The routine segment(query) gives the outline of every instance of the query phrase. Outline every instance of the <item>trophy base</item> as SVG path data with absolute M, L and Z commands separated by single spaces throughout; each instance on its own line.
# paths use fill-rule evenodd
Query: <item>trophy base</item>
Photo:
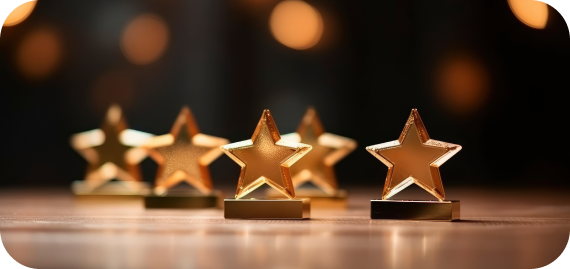
M 229 219 L 306 219 L 310 218 L 310 199 L 224 199 L 224 218 Z
M 86 181 L 74 181 L 71 186 L 73 193 L 77 196 L 85 196 L 83 195 L 92 196 L 133 196 L 131 195 L 138 196 L 147 195 L 149 192 L 149 186 L 146 182 L 132 181 L 110 181 L 99 187 L 94 189 L 89 188 L 85 182 Z
M 459 220 L 460 216 L 460 201 L 455 200 L 445 201 L 428 201 L 406 200 L 371 200 L 371 219 L 413 220 L 444 221 L 450 221 Z
M 336 194 L 330 195 L 319 189 L 311 188 L 300 188 L 295 190 L 295 197 L 301 199 L 307 198 L 310 199 L 311 207 L 316 208 L 347 208 L 347 192 L 344 190 L 337 190 Z M 266 196 L 269 198 L 282 198 L 284 195 L 273 189 L 268 189 L 266 192 Z
M 138 208 L 143 209 L 143 196 L 149 193 L 149 187 L 146 182 L 128 181 L 111 181 L 95 189 L 91 189 L 87 187 L 84 181 L 74 181 L 71 187 L 75 197 L 75 205 L 79 208 L 83 209 L 88 208 L 108 208 L 119 209 Z
M 222 207 L 223 206 L 221 202 L 224 197 L 222 191 L 214 191 L 209 194 L 203 194 L 197 191 L 192 191 L 176 192 L 170 191 L 164 196 L 154 195 L 144 196 L 145 207 L 151 209 L 157 209 L 159 208 L 164 209 L 168 208 L 173 209 L 193 209 Z

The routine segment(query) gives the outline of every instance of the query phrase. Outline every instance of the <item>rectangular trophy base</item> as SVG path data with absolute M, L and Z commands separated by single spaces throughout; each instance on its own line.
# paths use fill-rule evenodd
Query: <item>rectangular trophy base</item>
M 76 196 L 141 196 L 149 194 L 149 186 L 146 182 L 132 181 L 111 181 L 106 183 L 99 187 L 92 189 L 87 185 L 85 181 L 73 181 L 71 188 L 73 192 Z
M 310 218 L 310 199 L 224 199 L 224 217 L 227 219 L 306 219 Z
M 154 195 L 144 196 L 145 208 L 152 208 L 156 209 L 160 208 L 164 209 L 168 208 L 175 209 L 188 209 L 211 208 L 221 207 L 223 206 L 221 202 L 224 197 L 222 191 L 214 191 L 209 194 L 203 194 L 197 191 L 189 192 L 173 192 L 169 191 L 166 195 L 162 196 Z
M 347 192 L 344 190 L 337 190 L 335 194 L 330 195 L 319 189 L 313 188 L 300 188 L 295 190 L 295 197 L 301 199 L 306 198 L 310 199 L 312 209 L 313 208 L 346 208 L 347 204 Z M 283 194 L 273 189 L 267 189 L 266 194 L 267 198 L 282 198 Z
M 149 187 L 146 182 L 128 181 L 111 181 L 95 189 L 90 189 L 84 181 L 74 181 L 71 187 L 75 197 L 75 206 L 81 209 L 91 208 L 103 208 L 124 209 L 131 208 L 144 209 L 143 196 L 149 192 Z
M 459 220 L 460 216 L 460 201 L 455 200 L 445 201 L 428 201 L 406 200 L 371 200 L 371 219 L 412 220 L 450 221 Z

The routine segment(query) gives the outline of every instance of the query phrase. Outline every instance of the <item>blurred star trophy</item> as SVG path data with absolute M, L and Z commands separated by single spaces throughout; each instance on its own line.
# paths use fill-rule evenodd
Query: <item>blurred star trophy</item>
M 440 166 L 462 149 L 462 146 L 430 139 L 417 110 L 413 109 L 398 140 L 367 147 L 366 149 L 389 168 L 381 200 L 371 200 L 371 219 L 380 219 L 419 220 L 449 221 L 458 220 L 460 216 L 460 202 L 455 200 L 446 200 L 439 171 Z M 414 183 L 434 196 L 439 199 L 430 201 L 408 200 L 387 200 L 404 189 Z
M 76 134 L 71 137 L 71 146 L 89 162 L 84 181 L 74 181 L 71 186 L 75 196 L 138 196 L 147 194 L 149 190 L 147 184 L 142 180 L 138 164 L 147 156 L 146 151 L 137 147 L 153 136 L 150 134 L 128 129 L 125 119 L 119 106 L 113 104 L 108 110 L 101 128 Z
M 235 199 L 224 199 L 224 217 L 228 219 L 306 219 L 310 218 L 310 199 L 296 199 L 294 189 L 289 170 L 292 165 L 310 151 L 312 147 L 308 145 L 289 141 L 282 139 L 269 110 L 264 110 L 251 139 L 222 146 L 221 150 L 242 167 L 236 192 Z M 241 199 L 245 196 L 265 183 L 285 195 L 289 199 Z
M 333 166 L 356 148 L 357 144 L 353 139 L 348 138 L 325 132 L 324 128 L 316 111 L 313 107 L 309 107 L 306 112 L 297 130 L 297 132 L 283 135 L 282 138 L 289 141 L 302 143 L 312 145 L 312 150 L 307 155 L 296 163 L 290 170 L 297 198 L 310 198 L 312 207 L 346 207 L 346 191 L 338 188 L 336 176 Z M 267 192 L 267 197 L 278 197 L 282 194 L 270 188 Z M 306 187 L 309 182 L 318 188 L 310 187 Z
M 209 168 L 209 164 L 223 154 L 218 148 L 230 142 L 225 139 L 200 133 L 199 129 L 191 110 L 187 107 L 183 107 L 176 120 L 169 134 L 154 137 L 141 147 L 148 149 L 150 156 L 159 164 L 153 193 L 145 197 L 145 208 L 205 208 L 221 206 L 223 195 L 220 191 L 213 190 Z

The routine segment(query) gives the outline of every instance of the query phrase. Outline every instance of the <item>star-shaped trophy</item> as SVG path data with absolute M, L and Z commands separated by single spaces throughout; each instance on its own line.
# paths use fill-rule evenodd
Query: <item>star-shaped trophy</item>
M 431 139 L 416 109 L 413 109 L 398 140 L 367 147 L 366 149 L 389 168 L 381 200 L 371 200 L 371 219 L 437 220 L 446 221 L 458 220 L 460 216 L 460 201 L 446 201 L 439 170 L 440 166 L 463 148 L 461 146 Z M 439 200 L 429 201 L 407 200 L 387 200 L 407 187 L 414 183 L 434 196 Z
M 313 107 L 309 107 L 304 116 L 295 133 L 286 134 L 281 137 L 290 141 L 312 145 L 312 150 L 303 158 L 296 163 L 290 170 L 297 197 L 302 198 L 310 198 L 312 207 L 346 207 L 346 191 L 338 188 L 337 180 L 334 169 L 334 165 L 355 149 L 358 144 L 352 139 L 325 132 L 324 128 L 316 111 Z M 267 197 L 278 197 L 279 193 L 271 189 L 267 191 Z M 311 183 L 318 188 L 311 187 L 307 187 L 307 183 Z
M 213 189 L 209 168 L 209 164 L 223 154 L 218 148 L 230 142 L 226 139 L 212 136 L 201 133 L 191 111 L 188 107 L 183 107 L 176 120 L 169 134 L 153 137 L 146 143 L 142 147 L 147 149 L 151 157 L 158 163 L 158 167 L 153 194 L 145 196 L 145 204 L 147 208 L 203 208 L 220 206 L 223 198 L 222 192 Z
M 138 147 L 153 136 L 150 134 L 128 129 L 126 121 L 119 106 L 113 104 L 108 110 L 102 126 L 98 129 L 84 132 L 73 135 L 71 139 L 71 146 L 89 162 L 84 181 L 73 181 L 72 188 L 75 195 L 145 195 L 149 190 L 147 184 L 142 180 L 138 164 L 147 156 L 146 152 Z
M 309 199 L 296 199 L 294 186 L 290 174 L 290 167 L 311 150 L 312 146 L 282 139 L 269 110 L 264 110 L 251 139 L 222 146 L 221 150 L 242 167 L 236 192 L 235 199 L 224 199 L 224 217 L 236 219 L 306 219 L 310 217 L 310 204 Z M 289 199 L 242 199 L 248 194 L 265 183 Z

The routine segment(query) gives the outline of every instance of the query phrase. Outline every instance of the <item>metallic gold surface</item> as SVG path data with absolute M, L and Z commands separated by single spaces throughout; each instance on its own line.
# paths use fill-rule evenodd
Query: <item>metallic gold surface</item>
M 100 194 L 76 194 L 74 197 L 74 209 L 79 212 L 91 211 L 92 210 L 103 212 L 108 212 L 109 210 L 126 212 L 131 213 L 144 211 L 144 196 L 140 195 L 124 194 L 120 195 Z
M 128 210 L 131 212 L 144 209 L 144 204 L 143 197 L 149 193 L 149 187 L 146 182 L 136 181 L 120 181 L 111 181 L 95 189 L 90 189 L 86 181 L 76 181 L 72 182 L 72 190 L 74 194 L 75 201 L 75 205 L 78 210 L 83 210 L 97 208 L 104 210 L 111 208 L 118 210 Z
M 330 133 L 326 133 L 315 108 L 309 107 L 306 112 L 298 128 L 296 133 L 283 135 L 282 138 L 290 141 L 312 145 L 313 149 L 307 155 L 290 168 L 293 183 L 296 189 L 309 181 L 331 196 L 334 196 L 338 189 L 337 181 L 333 166 L 356 148 L 357 142 L 352 139 L 336 135 Z
M 309 199 L 224 199 L 224 218 L 229 219 L 306 219 L 310 218 L 310 203 Z
M 209 168 L 209 164 L 219 157 L 223 153 L 217 148 L 230 142 L 226 139 L 207 135 L 200 133 L 199 129 L 191 111 L 188 107 L 183 107 L 174 124 L 169 134 L 153 137 L 142 147 L 148 149 L 150 155 L 159 165 L 156 178 L 154 192 L 159 195 L 166 193 L 168 189 L 173 187 L 184 181 L 201 191 L 204 194 L 209 194 L 213 190 Z
M 385 219 L 408 220 L 422 220 L 445 221 L 460 220 L 460 201 L 425 201 L 403 200 L 371 200 L 371 219 Z
M 186 191 L 182 192 L 170 191 L 164 196 L 150 195 L 144 197 L 145 207 L 148 208 L 174 208 L 187 209 L 206 208 L 223 207 L 223 193 L 219 191 L 213 191 L 207 195 L 195 190 L 190 192 Z
M 89 164 L 86 174 L 85 181 L 81 188 L 84 192 L 92 192 L 114 179 L 125 181 L 142 181 L 138 164 L 146 157 L 146 153 L 137 147 L 153 135 L 133 130 L 127 129 L 127 124 L 120 107 L 116 105 L 112 105 L 109 109 L 101 128 L 73 135 L 71 139 L 71 146 L 86 159 Z
M 242 167 L 236 192 L 236 199 L 241 198 L 251 192 L 265 183 L 272 187 L 291 199 L 295 197 L 295 194 L 289 170 L 291 166 L 313 148 L 309 145 L 287 141 L 282 139 L 275 123 L 268 109 L 264 110 L 251 139 L 222 146 L 221 150 Z
M 398 140 L 371 146 L 366 148 L 369 152 L 389 167 L 382 196 L 384 200 L 388 199 L 400 191 L 412 184 L 416 184 L 433 195 L 442 202 L 445 197 L 445 195 L 439 171 L 439 167 L 455 154 L 463 148 L 461 146 L 453 144 L 430 139 L 423 123 L 416 109 L 413 109 L 406 123 L 405 127 Z
M 73 193 L 77 196 L 84 195 L 93 195 L 108 196 L 113 195 L 117 196 L 132 195 L 147 195 L 149 191 L 149 187 L 147 183 L 139 181 L 112 181 L 105 184 L 95 189 L 91 189 L 89 184 L 85 181 L 73 181 L 72 184 L 72 189 Z

